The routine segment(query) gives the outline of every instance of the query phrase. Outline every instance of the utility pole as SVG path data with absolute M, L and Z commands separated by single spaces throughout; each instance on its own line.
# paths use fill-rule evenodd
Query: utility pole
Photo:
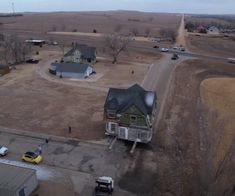
M 14 2 L 12 2 L 12 8 L 13 16 L 15 16 L 15 9 Z

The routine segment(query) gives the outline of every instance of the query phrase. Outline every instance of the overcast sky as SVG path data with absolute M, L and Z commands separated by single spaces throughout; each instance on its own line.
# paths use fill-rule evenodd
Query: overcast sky
M 35 12 L 35 11 L 39 12 L 43 11 L 47 12 L 52 11 L 92 11 L 115 10 L 135 10 L 151 12 L 163 12 L 186 13 L 192 13 L 215 14 L 235 14 L 235 0 L 11 0 L 0 0 L 0 12 L 12 12 L 12 2 L 14 2 L 16 12 L 21 12 L 28 11 Z

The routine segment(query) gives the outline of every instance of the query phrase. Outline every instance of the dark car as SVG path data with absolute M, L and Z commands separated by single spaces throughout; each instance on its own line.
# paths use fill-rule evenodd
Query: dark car
M 154 46 L 152 47 L 154 48 L 158 48 L 160 47 L 156 45 Z
M 174 60 L 177 60 L 179 58 L 178 54 L 173 54 L 172 58 L 170 59 Z
M 25 62 L 27 63 L 36 64 L 40 61 L 35 59 L 34 59 L 30 59 Z

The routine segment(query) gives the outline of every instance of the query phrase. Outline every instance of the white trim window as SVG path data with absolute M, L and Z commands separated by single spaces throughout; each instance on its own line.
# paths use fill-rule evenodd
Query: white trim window
M 117 123 L 109 122 L 108 128 L 109 132 L 113 133 L 117 133 L 116 132 L 118 128 L 118 124 Z

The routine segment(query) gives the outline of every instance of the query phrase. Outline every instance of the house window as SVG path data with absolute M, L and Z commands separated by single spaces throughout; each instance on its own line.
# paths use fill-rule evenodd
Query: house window
M 136 125 L 137 123 L 137 117 L 134 115 L 130 115 L 130 124 Z
M 116 132 L 117 128 L 117 124 L 115 123 L 110 123 L 110 131 L 112 132 Z

